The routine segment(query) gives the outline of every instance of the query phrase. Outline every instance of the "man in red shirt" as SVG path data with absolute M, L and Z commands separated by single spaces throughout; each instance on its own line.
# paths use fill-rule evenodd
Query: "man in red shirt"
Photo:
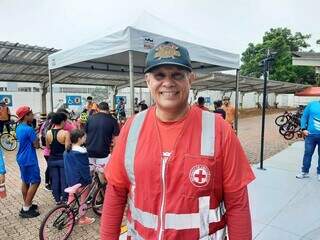
M 188 100 L 190 87 L 195 78 L 187 49 L 172 42 L 165 42 L 150 50 L 147 56 L 145 72 L 145 77 L 148 87 L 156 105 L 128 119 L 122 130 L 105 173 L 108 181 L 103 210 L 100 233 L 101 240 L 115 240 L 119 238 L 120 228 L 125 207 L 128 202 L 128 239 L 182 239 L 186 240 L 201 239 L 210 239 L 225 240 L 226 228 L 229 240 L 252 240 L 251 222 L 247 186 L 255 178 L 239 141 L 228 123 L 214 114 L 189 105 Z

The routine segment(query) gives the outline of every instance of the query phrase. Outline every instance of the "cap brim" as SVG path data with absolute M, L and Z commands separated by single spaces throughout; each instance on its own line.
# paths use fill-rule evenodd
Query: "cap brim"
M 156 64 L 149 67 L 145 69 L 144 73 L 148 73 L 154 70 L 159 67 L 164 66 L 176 66 L 184 69 L 190 72 L 192 72 L 192 68 L 186 65 L 178 63 L 170 62 L 162 62 L 157 64 Z

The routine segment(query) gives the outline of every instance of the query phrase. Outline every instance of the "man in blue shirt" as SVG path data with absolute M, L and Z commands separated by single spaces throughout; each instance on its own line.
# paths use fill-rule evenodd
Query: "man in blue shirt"
M 33 199 L 39 186 L 41 180 L 40 177 L 40 170 L 38 165 L 38 161 L 35 148 L 38 140 L 36 134 L 35 130 L 32 128 L 33 116 L 32 110 L 28 106 L 23 106 L 17 109 L 16 114 L 19 119 L 19 124 L 16 129 L 16 135 L 19 142 L 19 149 L 17 155 L 17 160 L 20 170 L 22 182 L 22 192 L 24 203 L 19 215 L 23 218 L 31 218 L 39 216 L 38 207 L 36 204 L 32 204 Z
M 303 160 L 303 164 L 301 173 L 295 176 L 300 179 L 309 177 L 309 171 L 313 154 L 316 147 L 318 144 L 318 163 L 317 172 L 319 182 L 320 180 L 320 101 L 313 101 L 308 104 L 305 109 L 301 118 L 301 128 L 305 137 L 305 150 Z

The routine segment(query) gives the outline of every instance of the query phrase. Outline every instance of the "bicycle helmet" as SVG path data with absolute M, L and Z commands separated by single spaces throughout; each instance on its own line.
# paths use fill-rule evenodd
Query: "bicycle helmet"
M 88 119 L 89 116 L 87 112 L 82 112 L 80 116 L 80 121 L 81 123 L 85 123 L 89 120 Z

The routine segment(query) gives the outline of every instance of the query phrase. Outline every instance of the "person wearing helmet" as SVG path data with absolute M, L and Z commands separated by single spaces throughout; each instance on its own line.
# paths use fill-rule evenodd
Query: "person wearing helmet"
M 176 239 L 180 240 L 209 239 L 224 240 L 227 232 L 231 240 L 252 240 L 252 235 L 250 213 L 247 186 L 255 178 L 245 154 L 238 139 L 230 125 L 214 113 L 190 106 L 188 102 L 191 84 L 195 79 L 188 50 L 182 46 L 172 42 L 164 42 L 150 50 L 146 57 L 145 76 L 146 82 L 156 106 L 152 106 L 128 119 L 119 136 L 109 163 L 105 170 L 108 183 L 106 191 L 100 230 L 100 240 L 118 239 L 121 220 L 127 203 L 128 234 L 131 239 Z

